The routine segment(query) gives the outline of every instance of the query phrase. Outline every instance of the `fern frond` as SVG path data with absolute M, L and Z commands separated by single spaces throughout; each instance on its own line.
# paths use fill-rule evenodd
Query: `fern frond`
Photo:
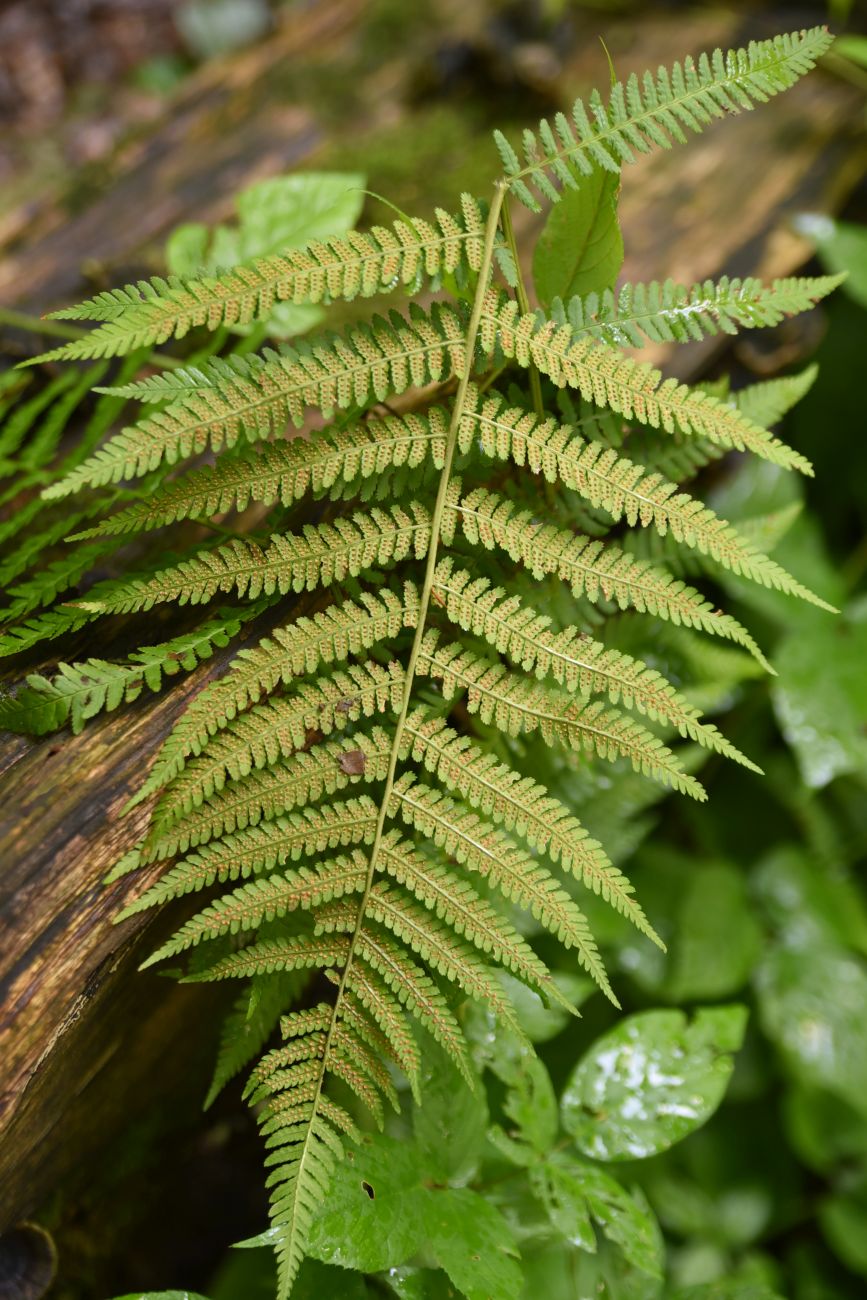
M 425 835 L 463 866 L 479 874 L 508 900 L 525 909 L 568 948 L 574 946 L 580 962 L 612 1001 L 616 1002 L 587 921 L 575 902 L 559 885 L 552 874 L 505 833 L 454 802 L 450 797 L 416 780 L 408 773 L 394 786 L 394 799 L 405 822 Z
M 366 872 L 366 861 L 362 853 L 342 857 L 307 868 L 253 880 L 223 895 L 188 921 L 143 963 L 143 968 L 180 953 L 204 941 L 257 928 L 263 921 L 281 918 L 298 909 L 308 910 L 363 888 Z M 216 879 L 233 879 L 284 864 L 289 853 L 297 856 L 302 852 L 320 852 L 325 847 L 335 847 L 333 821 L 326 831 L 324 822 L 319 829 L 323 835 L 315 848 L 308 848 L 309 840 L 291 839 L 281 837 L 282 827 L 274 827 L 271 837 L 261 836 L 267 846 L 265 855 L 251 859 L 249 850 L 236 839 L 225 843 L 229 853 L 238 845 L 239 860 L 237 869 L 217 869 L 217 875 L 193 884 L 189 873 L 183 878 L 174 871 L 168 874 L 175 877 L 171 890 L 162 882 L 127 909 L 126 916 L 159 904 L 168 899 L 200 888 Z M 376 814 L 376 806 L 366 800 L 362 810 Z M 349 831 L 340 842 L 350 844 L 354 836 Z M 338 805 L 336 817 L 348 810 Z M 350 823 L 355 813 L 349 813 Z
M 241 715 L 207 745 L 201 755 L 187 764 L 171 784 L 154 812 L 154 824 L 158 829 L 222 789 L 228 779 L 236 780 L 303 749 L 311 740 L 341 729 L 360 718 L 399 708 L 405 669 L 395 661 L 384 667 L 370 660 L 361 665 L 353 665 L 310 683 L 298 683 L 290 696 L 275 696 Z
M 74 735 L 80 733 L 86 721 L 103 711 L 109 712 L 138 698 L 144 689 L 158 692 L 167 677 L 191 671 L 214 654 L 215 649 L 225 647 L 237 635 L 244 621 L 252 616 L 249 610 L 222 610 L 216 617 L 190 632 L 167 641 L 133 652 L 126 663 L 113 663 L 97 658 L 74 664 L 60 663 L 58 675 L 51 679 L 39 674 L 29 674 L 25 685 L 13 695 L 0 696 L 0 729 L 32 735 L 42 735 L 70 724 Z
M 77 631 L 98 616 L 96 612 L 83 609 L 79 606 L 62 605 L 31 618 L 20 624 L 9 627 L 0 633 L 0 657 L 5 657 L 21 653 L 44 641 L 54 639 L 71 632 Z
M 613 546 L 548 525 L 511 502 L 482 488 L 455 502 L 451 509 L 469 543 L 502 548 L 515 561 L 525 564 L 535 578 L 554 573 L 567 583 L 575 595 L 594 600 L 614 601 L 622 609 L 630 608 L 732 640 L 750 651 L 768 669 L 768 663 L 752 637 L 733 617 L 719 612 L 695 589 Z
M 616 522 L 624 518 L 629 524 L 654 525 L 663 536 L 670 531 L 676 540 L 711 556 L 725 567 L 760 584 L 782 590 L 829 610 L 828 606 L 707 507 L 663 477 L 595 443 L 586 443 L 567 425 L 559 425 L 551 418 L 542 420 L 518 408 L 510 408 L 496 394 L 465 419 L 478 425 L 482 449 L 492 456 L 507 457 L 544 475 L 549 482 L 559 481 L 583 495 L 595 507 L 604 509 Z
M 389 832 L 380 849 L 382 868 L 421 903 L 443 920 L 457 933 L 528 984 L 535 986 L 550 999 L 572 1009 L 551 978 L 547 968 L 509 922 L 475 891 L 467 881 L 445 868 L 424 858 L 394 832 Z
M 44 495 L 52 500 L 82 489 L 137 477 L 161 466 L 207 450 L 233 446 L 243 437 L 253 443 L 281 430 L 289 420 L 299 427 L 307 408 L 315 407 L 326 412 L 358 405 L 459 373 L 463 367 L 464 327 L 455 310 L 437 302 L 426 312 L 412 304 L 408 319 L 396 312 L 351 328 L 343 335 L 327 335 L 311 344 L 307 350 L 288 356 L 268 351 L 260 361 L 238 361 L 230 377 L 222 368 L 202 367 L 205 379 L 170 405 L 117 434 L 72 473 L 45 490 Z
M 576 340 L 583 336 L 614 346 L 645 346 L 648 341 L 655 343 L 688 342 L 723 333 L 736 334 L 740 328 L 772 327 L 787 317 L 809 310 L 842 282 L 842 275 L 818 277 L 793 277 L 777 279 L 767 286 L 756 278 L 711 280 L 685 287 L 672 281 L 626 284 L 616 293 L 610 289 L 584 297 L 572 297 L 565 305 L 557 298 L 552 304 L 551 315 L 558 325 L 570 325 Z M 763 428 L 768 422 L 754 419 Z
M 572 122 L 559 112 L 552 123 L 541 121 L 537 132 L 525 130 L 521 158 L 500 132 L 494 133 L 511 193 L 536 212 L 540 206 L 530 187 L 554 203 L 560 198 L 554 180 L 567 188 L 579 188 L 581 176 L 589 174 L 595 165 L 613 171 L 656 148 L 668 149 L 676 142 L 685 142 L 687 130 L 698 134 L 717 118 L 752 108 L 793 85 L 829 47 L 833 39 L 824 26 L 750 43 L 746 48 L 700 55 L 697 63 L 691 58 L 639 80 L 636 75 L 613 86 L 607 104 L 595 93 L 586 105 L 579 98 L 572 107 Z
M 448 422 L 446 413 L 434 407 L 423 418 L 418 415 L 372 419 L 343 430 L 334 427 L 319 431 L 309 440 L 297 439 L 251 448 L 240 456 L 196 469 L 180 479 L 160 485 L 151 495 L 126 507 L 69 540 L 124 534 L 162 527 L 180 520 L 219 516 L 233 509 L 242 511 L 251 503 L 291 505 L 311 492 L 319 494 L 341 481 L 347 483 L 375 476 L 398 466 L 416 467 L 429 456 L 438 469 L 442 466 Z
M 458 646 L 438 646 L 435 631 L 426 635 L 419 657 L 419 671 L 440 681 L 446 698 L 466 690 L 468 710 L 512 736 L 539 731 L 547 744 L 559 743 L 578 752 L 586 752 L 613 762 L 618 757 L 628 758 L 634 769 L 702 801 L 706 796 L 698 781 L 684 772 L 679 760 L 661 740 L 631 718 L 614 709 L 606 709 L 603 702 L 572 701 L 534 681 L 520 677 L 499 664 L 481 659 Z
M 334 794 L 352 784 L 382 780 L 386 774 L 392 739 L 383 728 L 374 727 L 369 736 L 359 732 L 338 741 L 320 742 L 307 751 L 294 751 L 290 759 L 227 782 L 222 790 L 175 818 L 154 824 L 142 846 L 140 859 L 142 863 L 165 858 L 220 837 L 275 818 L 284 813 Z
M 424 506 L 412 501 L 406 509 L 394 505 L 386 511 L 376 508 L 337 520 L 333 524 L 305 525 L 299 534 L 273 534 L 269 546 L 239 538 L 146 578 L 113 585 L 102 599 L 78 601 L 82 609 L 102 613 L 125 613 L 152 608 L 157 603 L 175 601 L 182 605 L 208 602 L 219 592 L 233 592 L 254 599 L 262 594 L 309 591 L 359 574 L 363 569 L 397 563 L 408 555 L 425 556 L 430 536 L 430 518 Z
M 453 274 L 463 267 L 478 272 L 483 250 L 484 216 L 477 201 L 464 193 L 459 218 L 437 208 L 434 225 L 419 218 L 395 221 L 392 225 L 309 243 L 306 247 L 255 260 L 219 275 L 192 279 L 158 277 L 101 293 L 82 304 L 53 313 L 50 318 L 104 322 L 94 331 L 39 358 L 43 360 L 109 357 L 182 337 L 199 325 L 213 331 L 222 326 L 244 325 L 255 319 L 266 319 L 276 302 L 309 303 L 366 297 L 396 288 L 416 285 L 423 279 Z
M 559 325 L 553 320 L 542 320 L 534 313 L 521 314 L 517 302 L 492 289 L 487 294 L 482 312 L 480 336 L 482 349 L 490 356 L 498 346 L 505 355 L 524 367 L 534 366 L 557 385 L 576 388 L 584 399 L 666 432 L 700 436 L 726 448 L 749 451 L 776 464 L 812 475 L 811 463 L 766 431 L 750 422 L 739 411 L 698 388 L 692 388 L 673 379 L 663 379 L 661 372 L 648 364 L 635 361 L 614 348 L 585 337 L 576 340 L 571 325 Z
M 386 887 L 372 887 L 365 904 L 365 927 L 370 922 L 379 923 L 412 952 L 420 956 L 426 966 L 460 988 L 469 996 L 492 1009 L 513 1031 L 522 1036 L 519 1022 L 492 970 L 482 959 L 470 944 L 460 939 L 444 924 L 432 915 L 414 907 L 407 897 Z M 317 910 L 316 933 L 340 932 L 358 935 L 358 907 L 338 901 Z
M 245 978 L 282 971 L 335 967 L 344 963 L 348 954 L 349 942 L 343 935 L 335 934 L 312 936 L 300 935 L 287 939 L 263 940 L 218 960 L 214 965 L 187 975 L 183 981 L 189 983 L 206 982 L 231 978 Z
M 700 712 L 689 704 L 661 674 L 628 655 L 607 648 L 572 627 L 558 633 L 550 630 L 551 619 L 523 605 L 518 596 L 510 596 L 501 588 L 493 588 L 486 578 L 473 579 L 465 570 L 454 570 L 450 560 L 441 561 L 434 579 L 434 598 L 441 597 L 451 622 L 486 639 L 496 649 L 538 677 L 552 676 L 557 683 L 584 696 L 603 693 L 615 704 L 621 701 L 654 719 L 674 725 L 684 736 L 758 771 L 714 726 L 700 721 Z
M 253 980 L 249 991 L 242 994 L 224 1020 L 214 1072 L 204 1104 L 205 1110 L 211 1106 L 227 1083 L 259 1055 L 277 1025 L 280 1017 L 292 1004 L 303 991 L 306 978 L 302 972 L 292 972 L 279 976 L 266 977 Z
M 530 777 L 524 777 L 449 728 L 441 718 L 427 717 L 422 709 L 408 718 L 407 731 L 412 740 L 412 757 L 437 776 L 447 789 L 524 839 L 574 875 L 657 943 L 661 942 L 635 899 L 631 883 L 608 859 L 600 845 L 590 837 L 574 815 Z

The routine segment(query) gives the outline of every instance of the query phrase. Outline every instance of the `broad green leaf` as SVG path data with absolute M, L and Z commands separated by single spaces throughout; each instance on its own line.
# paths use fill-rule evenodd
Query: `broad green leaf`
M 347 1149 L 346 1159 L 335 1172 L 323 1211 L 313 1220 L 308 1253 L 320 1261 L 366 1272 L 374 1272 L 404 1263 L 420 1249 L 425 1236 L 425 1221 L 430 1194 L 423 1185 L 425 1173 L 419 1150 L 414 1144 L 385 1137 L 379 1137 L 360 1146 Z
M 672 1293 L 671 1300 L 783 1300 L 774 1290 L 764 1285 L 724 1278 L 716 1281 L 697 1284 L 680 1288 Z
M 116 1297 L 115 1300 L 208 1300 L 199 1293 L 183 1290 L 171 1290 L 173 1291 L 150 1292 L 139 1292 L 129 1293 L 121 1297 Z
M 842 944 L 867 955 L 867 907 L 852 878 L 836 866 L 820 865 L 799 848 L 782 845 L 763 858 L 751 874 L 753 887 L 765 912 L 787 947 Z
M 669 997 L 679 1001 L 722 998 L 733 995 L 744 985 L 760 952 L 761 930 L 750 908 L 743 875 L 730 865 L 697 862 L 678 908 L 676 932 L 666 990 Z
M 620 1249 L 603 1239 L 595 1255 L 582 1250 L 568 1250 L 559 1245 L 528 1254 L 524 1261 L 525 1279 L 524 1300 L 622 1300 L 658 1300 L 662 1293 L 662 1283 L 656 1278 L 630 1265 Z
M 534 1192 L 545 1207 L 554 1230 L 569 1244 L 596 1253 L 596 1238 L 592 1223 L 596 1224 L 608 1239 L 619 1246 L 627 1260 L 642 1272 L 661 1278 L 663 1274 L 663 1249 L 661 1235 L 653 1214 L 639 1190 L 631 1194 L 606 1172 L 563 1152 L 556 1152 L 548 1159 L 530 1170 L 530 1182 Z
M 772 693 L 776 715 L 786 740 L 795 752 L 804 781 L 812 788 L 821 788 L 842 773 L 867 773 L 867 604 L 862 602 L 840 618 L 818 618 L 787 636 L 773 658 L 778 674 Z
M 192 276 L 224 270 L 291 248 L 301 247 L 311 241 L 343 235 L 355 225 L 363 206 L 366 177 L 360 173 L 339 173 L 311 172 L 271 178 L 254 184 L 240 194 L 236 202 L 238 220 L 236 225 L 218 225 L 212 232 L 198 222 L 177 228 L 167 242 L 166 253 L 169 270 L 176 275 Z M 268 331 L 273 337 L 286 338 L 308 331 L 324 317 L 321 307 L 287 302 L 275 304 L 268 319 Z
M 593 173 L 581 178 L 578 189 L 567 190 L 551 209 L 535 248 L 533 260 L 533 278 L 539 301 L 547 308 L 555 296 L 565 301 L 573 296 L 600 293 L 614 284 L 623 262 L 624 250 L 617 214 L 617 201 L 620 185 L 619 174 L 595 168 Z
M 489 1293 L 508 1300 L 520 1293 L 521 1273 L 513 1257 L 517 1253 L 510 1227 L 498 1210 L 473 1191 L 430 1188 L 430 1174 L 422 1149 L 415 1143 L 380 1136 L 348 1149 L 346 1160 L 336 1169 L 323 1211 L 313 1220 L 308 1249 L 310 1255 L 323 1262 L 370 1273 L 403 1265 L 422 1250 L 437 1261 L 468 1300 L 488 1300 Z
M 845 57 L 867 68 L 867 37 L 860 35 L 844 35 L 836 39 L 834 49 L 835 54 Z
M 807 1085 L 824 1088 L 847 1101 L 861 1114 L 867 1114 L 867 1033 L 865 1029 L 865 1008 L 867 1004 L 867 971 L 863 962 L 840 948 L 819 944 L 808 947 L 776 947 L 757 970 L 756 985 L 761 1022 L 767 1036 L 775 1043 L 794 1076 Z
M 496 1125 L 490 1132 L 491 1141 L 506 1158 L 519 1165 L 529 1165 L 553 1146 L 558 1133 L 558 1112 L 556 1096 L 546 1068 L 537 1056 L 518 1043 L 514 1051 L 500 1053 L 491 1063 L 491 1068 L 507 1088 L 502 1110 L 513 1123 L 507 1131 Z
M 380 1275 L 379 1279 L 386 1288 L 400 1300 L 459 1300 L 459 1294 L 443 1271 L 409 1266 L 404 1266 L 396 1269 L 390 1269 L 387 1274 Z
M 431 1177 L 440 1182 L 463 1184 L 469 1181 L 477 1169 L 489 1120 L 485 1091 L 480 1085 L 472 1092 L 452 1063 L 432 1040 L 426 1040 L 422 1086 L 423 1103 L 415 1107 L 413 1113 L 413 1130 Z
M 797 218 L 795 224 L 799 232 L 814 242 L 823 265 L 832 274 L 847 272 L 849 276 L 841 288 L 863 306 L 867 306 L 867 227 L 851 223 L 837 221 L 825 215 L 809 213 Z
M 522 1272 L 517 1260 L 518 1253 L 511 1230 L 499 1211 L 481 1196 L 467 1190 L 454 1190 L 440 1193 L 430 1192 L 428 1209 L 425 1219 L 428 1243 L 439 1264 L 467 1300 L 517 1300 L 521 1293 L 523 1282 Z
M 839 1259 L 852 1271 L 867 1278 L 867 1233 L 864 1228 L 867 1223 L 867 1182 L 862 1180 L 860 1185 L 849 1191 L 832 1196 L 824 1200 L 819 1206 L 819 1220 L 826 1240 Z
M 846 1101 L 825 1090 L 801 1085 L 796 1085 L 788 1090 L 784 1099 L 783 1116 L 790 1144 L 802 1162 L 818 1172 L 826 1173 L 847 1162 L 867 1161 L 867 1113 L 860 1113 Z
M 697 1009 L 691 1021 L 680 1011 L 650 1011 L 627 1017 L 595 1042 L 573 1071 L 561 1100 L 562 1123 L 585 1154 L 599 1160 L 641 1159 L 663 1151 L 706 1122 L 720 1104 L 733 1070 L 732 1054 L 741 1046 L 746 1020 L 746 1008 L 735 1006 Z
M 311 172 L 266 179 L 251 186 L 239 195 L 237 201 L 238 218 L 237 243 L 232 240 L 226 227 L 217 227 L 212 255 L 218 263 L 225 264 L 224 257 L 234 255 L 239 262 L 278 252 L 284 248 L 299 248 L 315 239 L 322 240 L 343 234 L 354 227 L 361 213 L 364 201 L 365 175 L 355 172 L 339 173 Z

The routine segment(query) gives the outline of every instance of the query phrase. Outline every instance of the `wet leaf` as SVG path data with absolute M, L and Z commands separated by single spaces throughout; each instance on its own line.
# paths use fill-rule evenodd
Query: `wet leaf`
M 679 1011 L 649 1011 L 626 1018 L 596 1041 L 576 1067 L 562 1096 L 561 1111 L 563 1124 L 585 1154 L 599 1160 L 641 1159 L 666 1149 L 704 1123 L 721 1103 L 733 1070 L 732 1054 L 741 1046 L 747 1014 L 744 1007 L 734 1006 L 697 1010 L 691 1021 Z
M 867 1114 L 867 1035 L 864 1031 L 865 1008 L 867 1004 L 867 971 L 863 962 L 839 947 L 818 944 L 808 947 L 776 947 L 759 968 L 756 979 L 760 1017 L 765 1032 L 776 1045 L 793 1075 L 807 1085 L 823 1088 L 849 1102 L 861 1115 Z

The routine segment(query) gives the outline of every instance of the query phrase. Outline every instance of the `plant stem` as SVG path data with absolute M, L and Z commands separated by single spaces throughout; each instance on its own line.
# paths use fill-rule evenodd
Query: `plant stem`
M 395 728 L 373 844 L 369 856 L 365 883 L 348 952 L 339 981 L 323 1051 L 311 1118 L 305 1136 L 296 1176 L 296 1186 L 303 1181 L 304 1167 L 310 1153 L 310 1138 L 328 1067 L 329 1055 L 367 906 L 374 881 L 397 770 L 420 651 L 426 628 L 426 623 L 438 554 L 440 533 L 458 435 L 473 367 L 484 298 L 492 268 L 495 239 L 506 190 L 505 182 L 497 182 L 486 225 L 484 249 L 467 332 L 463 368 L 452 412 L 431 527 L 431 534 L 416 628 L 407 666 L 400 711 Z M 292 1214 L 287 1255 L 291 1259 L 292 1243 L 296 1230 L 296 1217 Z
M 506 196 L 502 207 L 503 232 L 514 263 L 516 278 L 516 296 L 522 314 L 528 314 L 532 311 L 522 271 L 511 215 L 508 197 Z M 529 367 L 529 382 L 534 411 L 538 418 L 543 418 L 544 410 L 539 371 L 532 363 Z
M 5 325 L 32 333 L 38 333 L 48 336 L 73 341 L 86 337 L 91 331 L 84 328 L 57 321 L 45 319 L 11 309 L 0 307 L 0 326 Z M 151 364 L 166 369 L 174 369 L 184 364 L 178 359 L 155 351 L 148 359 Z

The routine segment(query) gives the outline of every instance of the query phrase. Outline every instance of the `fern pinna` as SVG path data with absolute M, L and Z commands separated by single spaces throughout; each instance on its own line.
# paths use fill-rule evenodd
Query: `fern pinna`
M 705 794 L 674 738 L 753 766 L 659 669 L 603 641 L 624 610 L 731 641 L 768 667 L 748 631 L 695 587 L 632 552 L 621 525 L 658 534 L 747 579 L 824 604 L 680 484 L 711 459 L 734 449 L 807 474 L 810 464 L 765 428 L 787 405 L 782 392 L 745 399 L 668 380 L 620 347 L 768 324 L 809 307 L 835 286 L 831 278 L 610 287 L 542 312 L 531 310 L 512 235 L 509 202 L 556 203 L 591 180 L 785 90 L 828 48 L 828 33 L 818 28 L 634 78 L 525 134 L 521 155 L 498 135 L 504 171 L 488 205 L 464 195 L 461 210 L 331 239 L 198 280 L 159 279 L 106 293 L 60 315 L 98 327 L 50 356 L 98 360 L 267 316 L 274 302 L 326 303 L 400 290 L 424 294 L 420 303 L 276 351 L 205 359 L 146 378 L 124 375 L 107 393 L 151 408 L 75 464 L 43 493 L 49 503 L 76 496 L 72 558 L 104 553 L 157 529 L 181 528 L 180 558 L 116 573 L 42 616 L 75 628 L 90 619 L 230 598 L 238 603 L 122 672 L 101 660 L 65 667 L 56 682 L 37 676 L 2 708 L 8 726 L 41 708 L 57 722 L 116 706 L 169 663 L 235 636 L 246 613 L 268 616 L 270 631 L 194 697 L 163 745 L 136 800 L 152 800 L 150 829 L 112 874 L 165 865 L 123 915 L 208 891 L 147 964 L 194 952 L 186 979 L 251 981 L 226 1026 L 215 1087 L 264 1050 L 246 1086 L 266 1142 L 280 1297 L 288 1297 L 333 1168 L 369 1117 L 381 1126 L 400 1071 L 418 1092 L 425 1030 L 473 1081 L 461 1024 L 461 997 L 479 998 L 519 1031 L 498 968 L 569 1007 L 532 938 L 553 935 L 615 1001 L 580 898 L 589 889 L 657 940 L 627 880 L 566 804 L 526 770 L 540 741 L 573 766 L 602 758 L 700 800 Z M 263 1050 L 279 1020 L 282 1043 Z

